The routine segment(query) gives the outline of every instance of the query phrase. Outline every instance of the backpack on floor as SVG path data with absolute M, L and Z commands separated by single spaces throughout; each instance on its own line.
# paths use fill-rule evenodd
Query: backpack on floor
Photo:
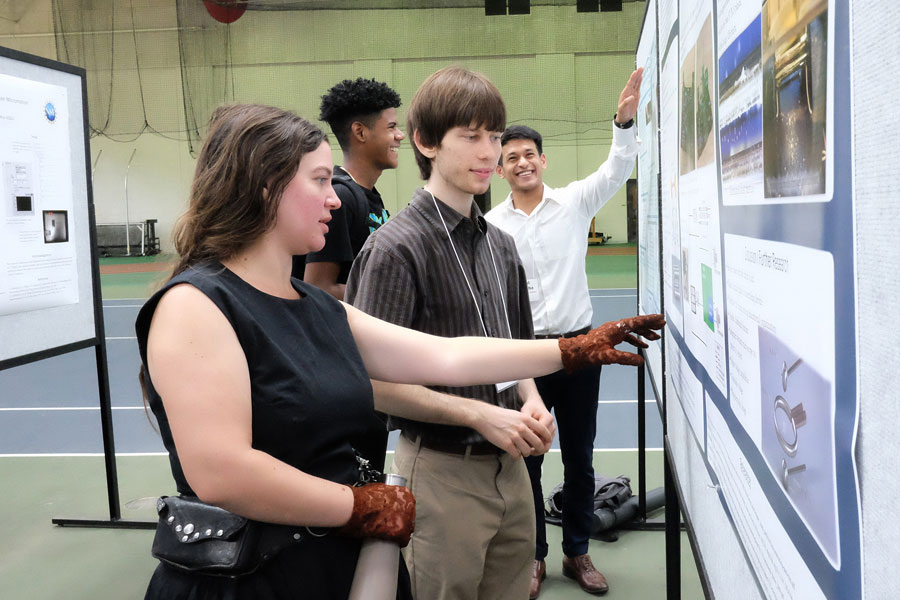
M 633 495 L 630 485 L 630 478 L 623 475 L 612 478 L 603 475 L 595 474 L 594 505 L 595 512 L 602 509 L 613 510 L 618 508 Z M 562 523 L 563 495 L 563 482 L 552 488 L 550 495 L 546 498 L 544 510 L 545 522 L 557 525 Z

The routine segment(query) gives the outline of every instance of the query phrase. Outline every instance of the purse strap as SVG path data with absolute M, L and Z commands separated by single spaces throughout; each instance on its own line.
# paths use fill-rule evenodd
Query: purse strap
M 359 487 L 371 483 L 378 482 L 383 473 L 372 467 L 369 460 L 362 457 L 358 451 L 354 448 L 354 452 L 357 463 L 358 473 L 358 480 L 353 485 L 353 487 Z

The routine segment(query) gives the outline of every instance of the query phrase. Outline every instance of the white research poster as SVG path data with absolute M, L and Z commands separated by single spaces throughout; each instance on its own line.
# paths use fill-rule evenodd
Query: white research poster
M 856 598 L 862 594 L 861 516 L 854 450 L 858 411 L 854 235 L 848 11 L 847 4 L 824 0 L 658 0 L 660 139 L 662 261 L 667 329 L 665 349 L 667 398 L 682 410 L 668 412 L 688 424 L 727 515 L 735 530 L 761 595 L 767 598 Z
M 71 173 L 71 156 L 67 88 L 0 74 L 0 207 L 0 316 L 78 303 L 78 280 L 75 245 L 71 233 L 76 230 Z

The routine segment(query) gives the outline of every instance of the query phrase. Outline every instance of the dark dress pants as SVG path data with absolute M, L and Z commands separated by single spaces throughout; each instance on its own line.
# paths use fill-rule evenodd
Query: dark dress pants
M 593 449 L 596 432 L 596 418 L 598 402 L 600 367 L 584 369 L 568 376 L 563 370 L 534 379 L 547 409 L 554 412 L 564 470 L 562 516 L 563 539 L 562 546 L 565 555 L 572 557 L 587 553 L 592 523 L 594 490 Z M 544 495 L 541 484 L 541 470 L 543 455 L 524 458 L 530 476 L 534 500 L 537 530 L 535 559 L 544 560 L 548 553 L 544 515 Z

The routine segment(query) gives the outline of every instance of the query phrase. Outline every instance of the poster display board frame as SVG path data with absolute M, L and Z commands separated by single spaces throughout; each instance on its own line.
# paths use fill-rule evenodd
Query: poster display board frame
M 85 349 L 94 348 L 105 463 L 109 519 L 53 518 L 52 523 L 62 526 L 141 528 L 155 527 L 155 523 L 122 520 L 118 488 L 105 335 L 90 167 L 86 73 L 85 69 L 0 46 L 0 117 L 8 134 L 0 143 L 0 160 L 4 176 L 0 188 L 4 200 L 17 201 L 0 214 L 0 222 L 6 241 L 0 253 L 0 338 L 4 339 L 0 371 Z
M 829 0 L 748 2 L 741 0 L 650 0 L 639 40 L 635 66 L 645 66 L 647 40 L 654 40 L 659 54 L 657 80 L 650 90 L 670 114 L 657 116 L 658 172 L 640 163 L 652 152 L 639 155 L 639 187 L 659 192 L 659 258 L 639 255 L 638 299 L 646 297 L 648 258 L 660 267 L 663 311 L 667 319 L 661 384 L 654 389 L 662 406 L 668 519 L 677 524 L 681 507 L 705 591 L 715 596 L 725 591 L 720 569 L 702 559 L 718 563 L 719 548 L 729 547 L 743 561 L 741 579 L 763 598 L 788 597 L 850 598 L 862 596 L 862 534 L 859 481 L 854 451 L 860 404 L 856 370 L 858 348 L 856 300 L 852 117 L 851 96 L 850 24 L 847 4 Z M 677 526 L 668 528 L 669 595 L 679 597 Z M 708 480 L 715 515 L 694 487 L 700 479 Z M 711 532 L 720 522 L 729 526 L 725 534 Z M 638 300 L 641 314 L 652 313 Z M 655 22 L 656 32 L 643 30 Z

